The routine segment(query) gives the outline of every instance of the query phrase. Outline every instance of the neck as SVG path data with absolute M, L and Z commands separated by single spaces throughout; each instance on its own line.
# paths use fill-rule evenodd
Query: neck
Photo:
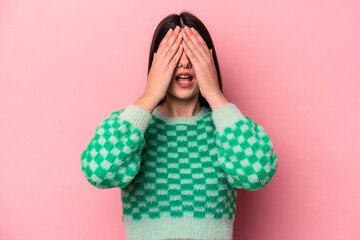
M 195 115 L 201 111 L 201 107 L 198 96 L 192 99 L 185 99 L 187 100 L 173 98 L 168 95 L 167 95 L 165 100 L 162 104 L 157 107 L 158 110 L 165 115 L 173 118 L 178 117 L 190 117 Z

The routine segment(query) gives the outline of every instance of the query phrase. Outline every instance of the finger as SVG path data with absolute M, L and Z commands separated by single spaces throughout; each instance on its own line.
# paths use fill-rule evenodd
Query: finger
M 180 32 L 175 41 L 175 42 L 171 47 L 164 58 L 164 62 L 165 64 L 169 64 L 169 63 L 176 53 L 182 40 L 182 35 Z
M 208 57 L 209 55 L 209 54 L 206 50 L 203 44 L 193 32 L 190 28 L 186 26 L 185 28 L 186 28 L 185 32 L 188 37 L 188 39 L 190 39 L 194 47 L 198 49 L 198 50 L 202 55 L 204 57 Z M 189 47 L 191 47 L 191 43 L 188 43 Z M 195 54 L 197 53 L 193 51 Z
M 202 45 L 188 27 L 188 30 L 185 30 L 184 39 L 187 45 L 191 50 L 195 56 L 196 56 L 199 61 L 205 61 L 205 56 L 207 56 L 207 55 L 204 50 Z M 190 35 L 192 35 L 192 39 L 191 40 Z M 195 43 L 196 41 L 196 45 Z
M 170 64 L 174 69 L 180 59 L 183 52 L 183 46 L 181 43 L 175 55 L 171 61 Z
M 164 46 L 168 39 L 172 34 L 173 33 L 173 29 L 171 27 L 167 32 L 163 39 L 161 41 L 158 48 L 157 53 L 160 53 L 163 49 Z
M 158 54 L 164 56 L 165 56 L 172 46 L 177 39 L 178 36 L 180 31 L 180 27 L 178 26 L 177 25 L 175 29 L 164 45 L 161 51 L 162 52 Z
M 209 49 L 205 41 L 202 37 L 197 31 L 195 28 L 191 27 L 191 30 L 193 33 L 202 44 L 206 53 L 209 55 Z
M 187 44 L 187 42 L 183 41 L 183 44 L 182 42 L 184 49 L 184 50 L 190 61 L 192 63 L 195 65 L 199 64 L 199 60 L 198 59 L 192 51 Z

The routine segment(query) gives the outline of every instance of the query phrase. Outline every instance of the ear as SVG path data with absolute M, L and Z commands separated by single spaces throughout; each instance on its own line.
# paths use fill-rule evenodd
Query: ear
M 210 48 L 211 56 L 213 56 L 212 48 L 211 50 Z

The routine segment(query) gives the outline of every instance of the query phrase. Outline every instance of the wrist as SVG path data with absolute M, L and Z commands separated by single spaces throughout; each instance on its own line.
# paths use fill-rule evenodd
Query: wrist
M 142 94 L 139 99 L 133 104 L 141 107 L 147 111 L 151 114 L 156 106 L 158 102 L 155 98 L 146 94 Z
M 220 91 L 210 95 L 212 96 L 210 97 L 207 99 L 206 99 L 210 106 L 213 112 L 214 111 L 215 111 L 222 106 L 230 103 L 221 91 Z

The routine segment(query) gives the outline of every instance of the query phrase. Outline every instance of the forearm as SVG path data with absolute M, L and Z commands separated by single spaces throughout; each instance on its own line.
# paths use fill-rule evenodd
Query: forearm
M 215 111 L 222 106 L 229 103 L 229 102 L 225 96 L 224 96 L 222 92 L 218 92 L 213 94 L 209 97 L 207 98 L 206 99 L 210 106 L 213 112 Z
M 151 114 L 158 103 L 160 101 L 158 101 L 153 97 L 143 94 L 134 104 L 144 109 L 150 113 Z

